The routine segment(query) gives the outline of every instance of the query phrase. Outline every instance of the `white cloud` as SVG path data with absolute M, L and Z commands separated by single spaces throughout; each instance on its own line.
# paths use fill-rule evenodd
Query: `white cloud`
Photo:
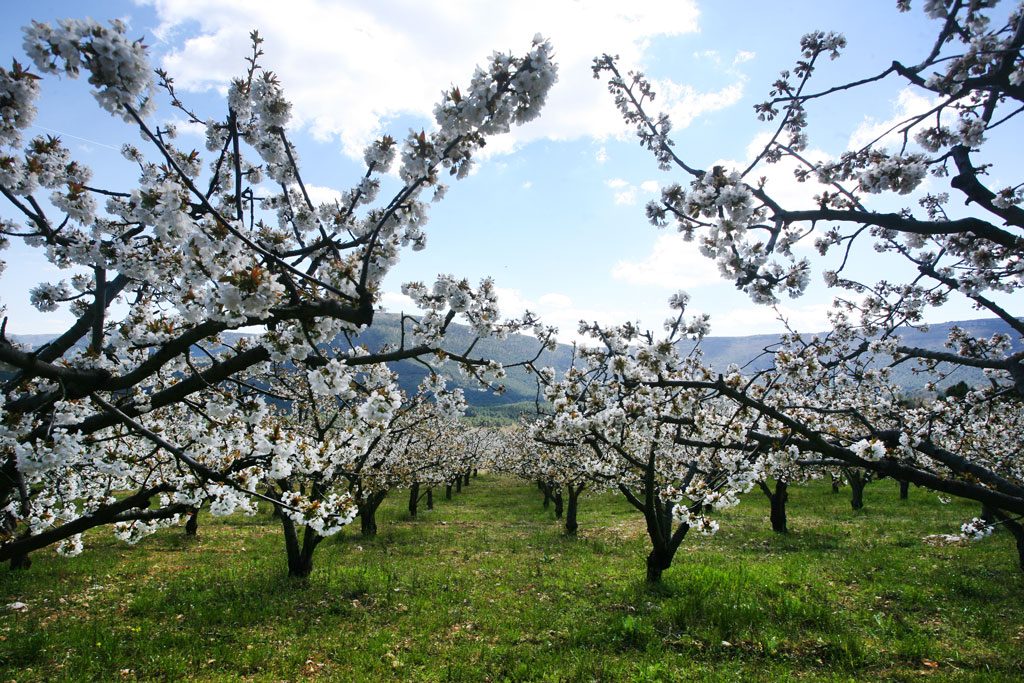
M 756 57 L 756 53 L 749 51 L 743 50 L 739 50 L 734 57 L 732 64 L 735 66 L 752 60 Z
M 504 316 L 517 316 L 527 309 L 538 315 L 544 324 L 558 327 L 558 339 L 561 343 L 586 342 L 592 344 L 592 339 L 581 337 L 577 331 L 580 320 L 605 325 L 619 325 L 629 321 L 637 322 L 644 329 L 660 330 L 662 322 L 672 314 L 661 297 L 646 297 L 641 304 L 635 303 L 630 308 L 596 307 L 580 304 L 564 293 L 549 292 L 534 300 L 524 296 L 520 290 L 511 288 L 497 288 L 499 306 Z M 801 304 L 795 305 L 780 305 L 777 310 L 764 306 L 753 306 L 725 311 L 721 308 L 710 308 L 712 333 L 716 336 L 743 336 L 755 334 L 782 333 L 784 329 L 779 313 L 799 332 L 810 333 L 830 329 L 826 315 L 831 306 L 819 303 Z M 702 312 L 698 303 L 710 301 L 705 295 L 693 299 L 688 315 Z M 673 289 L 678 288 L 678 281 Z
M 605 185 L 613 191 L 613 195 L 614 203 L 618 205 L 632 205 L 636 203 L 636 188 L 631 185 L 628 181 L 620 178 L 616 178 L 605 181 Z
M 558 340 L 562 343 L 570 343 L 584 339 L 576 332 L 580 321 L 597 322 L 606 325 L 617 325 L 629 320 L 636 320 L 636 311 L 608 307 L 596 308 L 577 305 L 571 297 L 563 293 L 553 292 L 546 293 L 533 300 L 525 297 L 519 289 L 498 287 L 496 291 L 500 310 L 504 316 L 520 316 L 526 309 L 538 315 L 543 324 L 558 327 Z
M 669 115 L 674 130 L 688 127 L 692 121 L 702 114 L 722 110 L 739 102 L 743 95 L 744 77 L 738 82 L 727 86 L 717 91 L 707 93 L 699 92 L 692 85 L 676 83 L 670 80 L 662 80 L 650 79 L 665 112 Z
M 696 242 L 686 242 L 679 233 L 667 233 L 659 236 L 650 254 L 641 261 L 619 261 L 613 266 L 611 274 L 614 279 L 635 285 L 648 285 L 671 289 L 686 289 L 722 282 L 715 262 L 700 253 Z
M 692 55 L 695 60 L 699 60 L 701 59 L 710 61 L 716 64 L 721 64 L 721 58 L 720 53 L 716 50 L 710 49 L 708 50 L 694 52 Z
M 761 163 L 745 180 L 755 187 L 763 176 L 765 180 L 765 190 L 785 208 L 805 207 L 812 203 L 815 194 L 820 194 L 823 186 L 814 181 L 799 182 L 794 175 L 794 171 L 805 166 L 791 157 L 786 157 L 774 164 Z M 771 138 L 771 133 L 766 131 L 754 136 L 746 149 L 746 159 L 742 161 L 730 159 L 719 159 L 708 166 L 719 165 L 729 170 L 743 171 Z M 824 162 L 831 157 L 822 149 L 812 147 L 804 150 L 801 155 L 812 163 Z
M 417 313 L 422 312 L 409 296 L 399 292 L 383 292 L 378 303 L 379 307 L 389 312 L 396 313 Z
M 608 159 L 608 155 L 605 147 L 601 146 L 598 150 L 595 155 L 595 161 L 599 164 L 604 164 Z
M 305 186 L 311 200 L 315 206 L 334 202 L 340 200 L 342 195 L 340 191 L 329 187 L 306 184 Z
M 533 182 L 528 180 L 528 181 L 523 182 L 521 186 L 522 188 L 523 189 L 528 190 L 532 188 L 533 186 Z
M 566 309 L 572 306 L 572 299 L 566 295 L 557 293 L 549 293 L 544 295 L 543 295 L 538 299 L 539 305 L 553 309 Z
M 826 314 L 832 307 L 826 304 L 815 303 L 798 306 L 780 305 L 777 310 L 767 306 L 754 306 L 747 308 L 734 308 L 727 310 L 716 309 L 711 312 L 711 330 L 713 336 L 741 336 L 782 332 L 783 326 L 779 317 L 785 319 L 793 329 L 802 333 L 815 333 L 831 328 Z
M 256 26 L 264 39 L 262 64 L 279 75 L 293 104 L 297 124 L 307 126 L 319 139 L 338 139 L 347 153 L 356 157 L 369 140 L 387 129 L 387 121 L 403 115 L 431 118 L 432 108 L 442 90 L 467 81 L 476 65 L 494 50 L 524 52 L 537 31 L 551 39 L 561 71 L 543 117 L 499 144 L 488 142 L 488 155 L 538 138 L 561 140 L 625 135 L 627 130 L 601 82 L 593 79 L 589 68 L 593 57 L 604 52 L 620 55 L 622 64 L 629 69 L 644 69 L 651 38 L 697 32 L 698 11 L 694 0 L 682 0 L 668 4 L 655 0 L 550 3 L 542 0 L 498 4 L 461 0 L 393 0 L 338 3 L 330 0 L 297 0 L 287 3 L 259 0 L 139 0 L 154 7 L 160 22 L 155 34 L 173 47 L 161 64 L 174 78 L 178 91 L 224 89 L 231 78 L 241 74 L 249 47 L 248 31 Z M 665 81 L 658 84 L 659 103 L 673 113 L 677 129 L 699 114 L 734 102 L 736 85 L 716 93 L 705 94 Z
M 503 317 L 520 317 L 527 309 L 540 317 L 543 324 L 555 326 L 559 331 L 557 337 L 561 343 L 592 341 L 579 335 L 577 331 L 580 320 L 605 325 L 618 325 L 628 321 L 638 322 L 645 329 L 660 330 L 662 321 L 671 314 L 662 297 L 646 297 L 628 308 L 600 307 L 578 303 L 566 293 L 548 292 L 534 299 L 525 296 L 519 289 L 497 287 L 499 310 Z M 713 336 L 744 336 L 754 334 L 781 333 L 784 329 L 779 313 L 788 321 L 792 328 L 804 333 L 820 332 L 829 328 L 827 313 L 831 308 L 828 304 L 816 303 L 779 306 L 777 310 L 766 306 L 754 306 L 727 309 L 719 307 L 702 310 L 701 304 L 711 302 L 715 296 L 695 296 L 687 314 L 711 313 L 711 327 Z M 419 310 L 406 295 L 396 292 L 386 292 L 381 296 L 380 307 L 391 313 L 419 314 Z M 715 273 L 704 273 L 704 280 L 676 278 L 666 285 L 672 289 L 691 287 L 710 282 L 720 282 Z M 711 262 L 698 255 L 702 262 L 713 268 Z M 647 281 L 635 284 L 652 284 Z
M 554 326 L 559 329 L 558 340 L 563 343 L 571 343 L 583 339 L 577 334 L 578 325 L 581 320 L 609 325 L 616 325 L 628 320 L 637 320 L 637 311 L 606 307 L 600 308 L 591 308 L 578 306 L 572 298 L 565 294 L 556 292 L 548 292 L 534 300 L 524 296 L 520 289 L 496 287 L 495 291 L 498 297 L 498 304 L 501 315 L 505 318 L 521 317 L 526 310 L 538 315 L 543 324 Z M 421 313 L 409 297 L 397 292 L 384 292 L 379 303 L 380 308 L 392 313 L 402 312 L 415 315 Z
M 721 67 L 724 63 L 721 53 L 716 50 L 707 50 L 693 53 L 694 60 L 705 60 L 709 61 L 715 65 Z M 729 71 L 734 74 L 739 73 L 734 70 L 736 66 L 750 61 L 756 57 L 756 53 L 745 50 L 738 50 L 734 56 L 729 67 Z
M 659 236 L 648 256 L 640 261 L 618 261 L 611 270 L 615 279 L 631 284 L 663 287 L 667 289 L 684 289 L 724 282 L 715 263 L 700 253 L 696 242 L 685 242 L 680 234 L 674 232 Z M 762 175 L 765 180 L 765 187 L 772 197 L 784 207 L 802 208 L 812 204 L 814 195 L 822 191 L 822 186 L 812 181 L 802 183 L 797 181 L 793 173 L 800 163 L 788 157 L 775 164 L 761 164 L 753 176 L 747 178 L 747 182 L 756 185 Z M 747 148 L 747 161 L 718 159 L 707 167 L 720 166 L 732 170 L 742 171 L 763 148 L 770 138 L 770 132 L 756 135 Z M 616 203 L 620 203 L 619 194 L 632 191 L 631 199 L 635 202 L 635 188 L 626 181 L 615 179 L 605 183 L 610 187 L 620 188 L 615 197 Z M 823 150 L 813 148 L 804 151 L 803 156 L 813 162 L 822 161 L 829 157 Z M 656 181 L 651 180 L 641 183 L 640 188 L 646 192 L 655 192 L 659 189 Z M 796 249 L 813 249 L 813 240 L 803 240 L 796 245 Z
M 938 101 L 923 96 L 907 87 L 899 92 L 896 99 L 892 104 L 893 114 L 891 118 L 880 121 L 872 117 L 865 117 L 851 135 L 848 145 L 849 150 L 859 149 L 877 139 L 881 138 L 875 146 L 897 148 L 903 144 L 903 134 L 891 130 L 910 117 L 923 114 L 931 109 Z
M 628 188 L 614 193 L 614 203 L 617 205 L 622 205 L 631 206 L 635 204 L 637 200 L 635 188 Z
M 641 191 L 648 194 L 652 194 L 658 192 L 660 187 L 657 181 L 651 180 L 644 181 L 638 187 L 628 181 L 620 178 L 614 178 L 605 181 L 605 185 L 609 188 L 613 190 L 613 200 L 616 205 L 633 205 L 637 203 L 638 197 L 638 193 Z
M 177 117 L 173 117 L 164 122 L 165 127 L 169 125 L 174 127 L 179 137 L 197 138 L 204 141 L 206 137 L 206 127 L 204 124 Z

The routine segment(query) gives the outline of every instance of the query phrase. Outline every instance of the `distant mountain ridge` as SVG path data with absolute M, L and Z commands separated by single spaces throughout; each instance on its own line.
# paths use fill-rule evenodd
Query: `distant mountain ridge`
M 770 367 L 771 357 L 761 355 L 764 350 L 780 340 L 779 334 L 761 334 L 748 336 L 708 337 L 701 342 L 705 362 L 713 369 L 723 372 L 732 362 L 754 371 Z M 474 379 L 460 376 L 450 368 L 446 368 L 451 378 L 450 384 L 464 388 L 470 406 L 487 408 L 532 401 L 536 398 L 535 378 L 523 368 L 510 368 L 505 383 L 506 390 L 500 397 L 479 388 Z M 1003 320 L 993 318 L 931 324 L 927 332 L 906 328 L 901 333 L 906 344 L 934 350 L 942 350 L 952 327 L 957 326 L 976 336 L 987 337 L 997 333 L 1011 333 L 1015 352 L 1024 349 L 1020 339 Z M 490 358 L 507 365 L 533 358 L 538 349 L 538 341 L 529 335 L 512 335 L 505 341 L 490 339 L 480 340 L 473 348 L 473 355 Z M 372 350 L 387 344 L 397 344 L 400 338 L 400 315 L 384 312 L 377 312 L 372 326 L 355 338 Z M 406 391 L 414 390 L 428 370 L 418 362 L 408 360 L 390 364 L 399 375 L 401 385 Z M 537 362 L 539 366 L 551 366 L 560 372 L 568 368 L 572 359 L 573 347 L 560 343 L 555 350 L 543 352 Z M 912 372 L 913 363 L 904 363 L 894 369 L 894 380 L 910 394 L 922 392 L 926 380 Z M 445 346 L 454 351 L 464 351 L 472 344 L 474 337 L 471 327 L 453 323 L 446 336 Z M 969 368 L 959 368 L 941 386 L 954 384 L 962 380 L 974 386 L 985 380 L 981 370 Z M 13 335 L 14 341 L 36 349 L 57 336 L 53 335 Z M 225 342 L 248 335 L 238 333 L 225 333 Z

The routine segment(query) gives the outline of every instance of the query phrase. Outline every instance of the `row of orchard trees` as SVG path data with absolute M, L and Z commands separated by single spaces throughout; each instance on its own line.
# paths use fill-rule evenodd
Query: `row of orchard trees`
M 41 79 L 18 64 L 0 72 L 0 188 L 18 219 L 4 221 L 1 232 L 42 250 L 70 279 L 33 288 L 32 301 L 43 311 L 66 306 L 76 322 L 41 350 L 22 350 L 0 333 L 0 359 L 16 370 L 2 389 L 0 504 L 5 514 L 0 559 L 11 559 L 110 522 L 149 522 L 173 505 L 233 509 L 267 496 L 293 524 L 289 544 L 301 570 L 304 547 L 351 519 L 353 504 L 370 513 L 375 492 L 397 486 L 402 472 L 431 470 L 429 449 L 459 401 L 432 381 L 415 398 L 399 395 L 384 363 L 407 358 L 454 361 L 487 385 L 499 381 L 502 367 L 445 343 L 445 329 L 460 315 L 483 337 L 532 328 L 542 347 L 552 335 L 529 317 L 500 323 L 490 281 L 477 288 L 451 277 L 405 287 L 425 315 L 404 321 L 400 344 L 377 349 L 336 343 L 371 322 L 380 282 L 405 246 L 423 247 L 427 200 L 443 196 L 442 171 L 463 178 L 485 138 L 536 116 L 555 77 L 550 46 L 538 37 L 525 57 L 496 54 L 465 89 L 447 91 L 435 111 L 437 129 L 370 145 L 365 176 L 338 203 L 316 206 L 310 201 L 286 128 L 290 108 L 275 77 L 261 69 L 258 35 L 244 74 L 229 89 L 227 115 L 207 122 L 180 102 L 166 73 L 151 79 L 143 45 L 125 40 L 122 26 L 68 21 L 56 27 L 36 23 L 25 32 L 29 56 L 43 74 L 88 70 L 99 104 L 138 130 L 150 152 L 126 147 L 123 154 L 139 169 L 139 187 L 123 190 L 94 187 L 89 171 L 55 138 L 22 139 Z M 782 73 L 756 114 L 771 127 L 763 147 L 744 168 L 707 167 L 675 146 L 668 117 L 649 111 L 655 92 L 641 73 L 623 73 L 614 57 L 602 56 L 593 63 L 621 112 L 662 168 L 683 175 L 646 208 L 652 224 L 677 228 L 758 304 L 802 295 L 814 272 L 800 247 L 814 241 L 828 285 L 840 290 L 827 333 L 809 337 L 792 330 L 770 349 L 770 371 L 712 370 L 679 342 L 708 334 L 707 317 L 686 318 L 687 296 L 674 296 L 664 332 L 586 323 L 579 330 L 589 341 L 564 376 L 537 368 L 549 409 L 531 428 L 520 458 L 542 486 L 612 486 L 643 513 L 651 541 L 647 578 L 658 580 L 691 530 L 714 532 L 715 513 L 757 485 L 784 502 L 786 483 L 818 468 L 843 468 L 852 476 L 885 476 L 977 501 L 1014 535 L 1024 564 L 1023 355 L 1012 343 L 1024 330 L 1014 305 L 1024 279 L 1024 188 L 988 149 L 1019 145 L 1024 98 L 1024 12 L 977 0 L 929 0 L 924 8 L 937 24 L 936 41 L 916 65 L 896 61 L 854 82 L 815 87 L 822 60 L 838 57 L 847 44 L 840 34 L 815 32 L 802 38 L 797 66 Z M 931 104 L 869 143 L 822 162 L 807 155 L 814 105 L 890 81 L 925 96 Z M 944 352 L 908 346 L 899 337 L 902 326 L 920 326 L 926 309 L 958 298 L 1003 321 L 1011 333 L 982 338 L 955 329 Z M 909 406 L 887 369 L 903 362 L 941 379 L 954 366 L 984 369 L 989 384 L 958 396 Z M 148 124 L 156 87 L 207 133 L 207 153 L 177 148 L 171 131 Z M 779 167 L 819 191 L 805 206 L 774 190 Z M 870 252 L 895 263 L 883 281 L 857 279 L 866 241 Z M 398 156 L 400 189 L 380 202 L 381 177 Z M 228 345 L 218 334 L 254 324 L 267 328 L 260 336 Z M 270 397 L 291 406 L 287 425 L 267 407 Z M 278 189 L 261 200 L 252 188 L 261 182 Z
M 1019 170 L 995 153 L 1002 145 L 1019 145 L 1024 98 L 1024 9 L 987 2 L 953 0 L 926 3 L 925 9 L 939 27 L 932 47 L 915 65 L 896 61 L 858 81 L 814 88 L 814 77 L 824 57 L 837 58 L 847 43 L 841 34 L 815 32 L 802 38 L 800 60 L 774 83 L 768 100 L 756 106 L 758 117 L 773 124 L 768 140 L 746 168 L 705 170 L 673 149 L 669 119 L 647 112 L 654 93 L 642 74 L 622 74 L 613 57 L 595 59 L 594 76 L 605 75 L 618 107 L 662 166 L 689 176 L 687 182 L 669 184 L 646 211 L 655 226 L 674 225 L 756 302 L 774 303 L 782 293 L 799 297 L 810 279 L 811 264 L 796 248 L 811 240 L 823 259 L 836 252 L 835 268 L 824 271 L 825 283 L 846 293 L 836 300 L 830 333 L 809 338 L 792 332 L 773 348 L 774 371 L 747 377 L 731 372 L 713 378 L 689 371 L 639 378 L 635 386 L 687 391 L 697 403 L 724 402 L 744 425 L 734 441 L 714 438 L 714 446 L 750 451 L 790 449 L 795 458 L 893 478 L 979 501 L 1015 538 L 1024 568 L 1024 463 L 1020 449 L 1024 391 L 1024 352 L 1014 349 L 1013 338 L 1024 336 L 1024 321 L 1014 308 L 1024 280 L 1024 186 L 1016 180 Z M 814 162 L 807 155 L 813 108 L 820 99 L 841 97 L 889 80 L 926 97 L 931 106 L 899 121 L 872 141 L 830 160 Z M 925 309 L 956 299 L 1001 320 L 1010 332 L 983 339 L 954 328 L 944 352 L 915 347 L 901 341 L 900 326 L 921 324 Z M 988 384 L 964 395 L 908 407 L 890 380 L 886 367 L 907 362 L 939 378 L 958 365 L 984 369 Z M 770 180 L 774 164 L 790 164 L 798 181 L 817 184 L 818 193 L 809 206 L 791 206 Z M 884 280 L 860 280 L 853 270 L 866 240 L 878 259 L 889 259 Z M 886 211 L 879 195 L 913 196 L 917 205 Z M 690 444 L 706 443 L 703 427 L 681 426 L 680 441 Z
M 475 287 L 453 276 L 404 286 L 424 315 L 402 319 L 399 342 L 369 349 L 353 335 L 372 324 L 381 281 L 406 248 L 423 249 L 429 204 L 445 195 L 445 177 L 464 178 L 486 139 L 537 117 L 556 75 L 551 46 L 538 35 L 524 56 L 495 53 L 466 85 L 441 93 L 434 131 L 411 132 L 403 141 L 386 135 L 366 148 L 366 171 L 337 202 L 313 203 L 287 130 L 292 110 L 275 75 L 261 67 L 262 41 L 256 32 L 242 73 L 228 88 L 226 109 L 217 119 L 194 112 L 177 96 L 171 76 L 149 66 L 145 45 L 127 38 L 123 23 L 65 20 L 56 25 L 34 23 L 25 29 L 25 49 L 36 71 L 17 63 L 0 71 L 0 191 L 7 203 L 0 229 L 0 249 L 17 239 L 55 266 L 65 278 L 33 286 L 30 300 L 40 311 L 62 311 L 72 320 L 65 332 L 37 350 L 19 347 L 0 326 L 0 361 L 7 367 L 0 394 L 0 560 L 25 565 L 30 552 L 51 544 L 75 554 L 86 530 L 111 523 L 128 540 L 202 506 L 217 514 L 251 509 L 264 499 L 280 510 L 292 574 L 308 573 L 314 547 L 360 513 L 365 528 L 372 531 L 374 510 L 387 490 L 415 479 L 450 476 L 443 439 L 462 403 L 433 373 L 442 360 L 456 364 L 487 387 L 501 381 L 502 366 L 445 340 L 446 331 L 457 317 L 482 338 L 532 328 L 542 349 L 552 335 L 529 317 L 502 321 L 490 279 Z M 54 74 L 76 79 L 84 70 L 99 106 L 124 122 L 143 146 L 125 145 L 121 154 L 138 175 L 134 187 L 103 187 L 57 137 L 25 138 L 41 88 Z M 160 91 L 172 108 L 206 132 L 205 151 L 180 146 L 172 129 L 153 121 Z M 413 397 L 402 393 L 386 363 L 415 358 L 428 367 L 430 377 Z M 225 332 L 260 327 L 262 334 L 228 337 Z M 393 169 L 399 180 L 383 182 Z
M 559 378 L 550 370 L 539 372 L 551 410 L 529 429 L 548 454 L 586 445 L 594 457 L 576 460 L 596 481 L 608 481 L 644 514 L 652 546 L 647 578 L 657 580 L 690 530 L 714 531 L 714 512 L 757 484 L 773 499 L 773 522 L 782 528 L 787 483 L 823 467 L 842 471 L 859 487 L 870 477 L 887 477 L 980 502 L 986 519 L 1012 533 L 1024 569 L 1024 409 L 1024 354 L 1013 343 L 1024 335 L 1024 321 L 1015 307 L 1024 278 L 1024 184 L 1016 180 L 1019 170 L 991 150 L 1020 147 L 1024 106 L 1024 10 L 976 0 L 936 0 L 924 4 L 938 28 L 933 46 L 915 65 L 895 61 L 859 80 L 816 88 L 814 76 L 825 58 L 836 59 L 847 45 L 841 34 L 816 32 L 804 36 L 795 68 L 781 72 L 766 101 L 755 107 L 758 118 L 771 124 L 767 140 L 745 168 L 705 167 L 676 148 L 668 116 L 650 112 L 655 89 L 642 73 L 621 71 L 616 57 L 595 58 L 594 77 L 604 78 L 619 110 L 664 171 L 677 170 L 686 180 L 667 185 L 645 211 L 655 227 L 674 226 L 758 304 L 776 304 L 781 296 L 800 297 L 812 276 L 812 263 L 797 248 L 812 241 L 823 262 L 833 256 L 836 265 L 823 273 L 826 284 L 845 292 L 834 302 L 829 333 L 807 336 L 792 330 L 764 352 L 772 356 L 771 370 L 744 374 L 738 366 L 715 373 L 701 362 L 699 349 L 681 356 L 681 338 L 700 339 L 708 330 L 707 317 L 685 318 L 686 295 L 674 295 L 663 335 L 632 326 L 580 325 L 587 342 L 576 365 Z M 929 108 L 906 116 L 876 138 L 831 160 L 814 161 L 808 153 L 812 110 L 819 100 L 841 98 L 890 81 L 928 98 Z M 927 308 L 962 300 L 1004 323 L 1008 331 L 985 339 L 955 327 L 943 352 L 910 346 L 899 337 L 904 326 L 921 327 Z M 958 366 L 983 369 L 987 384 L 959 395 L 910 405 L 891 379 L 890 367 L 907 362 L 938 382 Z M 775 190 L 780 168 L 789 167 L 799 181 L 818 188 L 806 206 Z M 890 259 L 885 278 L 874 282 L 856 274 L 866 241 L 877 259 Z M 542 462 L 533 475 L 543 477 L 552 466 Z M 977 534 L 982 523 L 970 522 L 964 533 Z M 910 195 L 915 205 L 889 206 Z

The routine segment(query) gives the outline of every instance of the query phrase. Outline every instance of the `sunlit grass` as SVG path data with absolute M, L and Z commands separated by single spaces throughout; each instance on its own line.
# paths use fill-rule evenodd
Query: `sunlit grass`
M 642 581 L 647 541 L 640 518 L 614 494 L 581 499 L 579 538 L 565 537 L 533 486 L 484 474 L 449 503 L 438 496 L 436 509 L 410 520 L 397 493 L 380 509 L 380 536 L 366 541 L 355 527 L 319 546 L 314 573 L 307 581 L 287 578 L 280 529 L 269 515 L 223 520 L 202 516 L 199 538 L 191 539 L 172 528 L 129 548 L 102 533 L 93 535 L 83 556 L 68 560 L 41 551 L 29 572 L 0 571 L 0 605 L 25 601 L 27 612 L 0 612 L 0 680 L 291 680 L 308 677 L 341 680 L 812 680 L 909 680 L 921 677 L 992 681 L 1024 679 L 1024 584 L 1006 533 L 968 546 L 933 547 L 920 542 L 928 534 L 951 531 L 977 511 L 962 501 L 944 505 L 933 495 L 914 489 L 910 501 L 898 501 L 894 482 L 881 481 L 867 488 L 867 509 L 853 512 L 845 493 L 831 494 L 826 484 L 797 488 L 791 494 L 789 536 L 771 533 L 764 498 L 756 493 L 722 516 L 722 530 L 715 538 L 688 537 L 661 587 L 651 591 Z

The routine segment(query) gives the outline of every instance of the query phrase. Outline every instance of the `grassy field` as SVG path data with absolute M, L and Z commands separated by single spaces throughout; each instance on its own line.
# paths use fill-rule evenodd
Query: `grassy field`
M 579 539 L 566 538 L 534 487 L 484 474 L 449 502 L 439 497 L 435 510 L 409 520 L 399 491 L 381 507 L 379 537 L 360 539 L 357 526 L 319 546 L 314 574 L 306 581 L 287 579 L 280 527 L 268 516 L 222 520 L 202 516 L 199 538 L 186 538 L 179 529 L 166 530 L 131 548 L 103 533 L 93 534 L 83 555 L 69 560 L 41 551 L 28 572 L 0 571 L 0 680 L 389 680 L 615 680 L 648 681 L 735 680 L 1024 680 L 1024 582 L 1005 532 L 969 546 L 932 547 L 920 541 L 927 534 L 949 532 L 977 512 L 972 504 L 943 504 L 932 494 L 912 489 L 910 501 L 898 501 L 895 482 L 882 481 L 867 487 L 865 510 L 851 511 L 847 491 L 832 495 L 826 484 L 795 488 L 790 495 L 790 536 L 770 532 L 766 500 L 757 492 L 721 517 L 722 529 L 715 538 L 688 537 L 660 589 L 651 591 L 642 582 L 647 542 L 640 517 L 615 495 L 582 497 Z M 23 613 L 2 609 L 15 600 L 29 605 Z

